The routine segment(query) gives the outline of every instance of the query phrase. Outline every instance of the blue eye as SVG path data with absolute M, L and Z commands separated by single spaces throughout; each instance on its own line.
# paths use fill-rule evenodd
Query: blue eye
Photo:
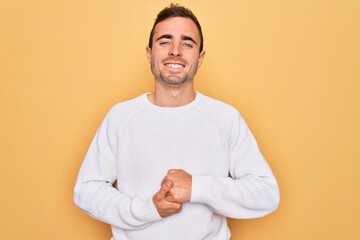
M 165 41 L 164 42 L 160 42 L 161 47 L 162 46 L 166 46 L 170 44 L 169 42 Z
M 187 43 L 183 43 L 183 46 L 187 48 L 193 48 L 193 46 L 191 44 Z

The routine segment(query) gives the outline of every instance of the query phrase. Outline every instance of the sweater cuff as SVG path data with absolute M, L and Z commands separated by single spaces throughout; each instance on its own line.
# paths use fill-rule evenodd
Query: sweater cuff
M 141 221 L 146 222 L 154 222 L 159 221 L 162 219 L 157 210 L 151 198 L 146 201 L 144 201 L 139 198 L 134 198 L 132 202 L 132 211 L 135 217 L 136 218 Z
M 211 190 L 211 188 L 212 176 L 211 176 L 192 175 L 192 187 L 191 198 L 190 202 L 198 203 L 209 204 L 212 195 Z

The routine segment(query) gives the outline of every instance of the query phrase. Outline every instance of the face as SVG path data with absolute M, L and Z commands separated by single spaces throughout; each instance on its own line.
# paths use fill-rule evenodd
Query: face
M 194 22 L 190 18 L 176 17 L 172 17 L 158 23 L 155 28 L 153 39 L 153 44 L 151 49 L 147 47 L 147 57 L 148 61 L 151 65 L 151 69 L 156 81 L 173 86 L 179 86 L 192 81 L 205 56 L 205 51 L 199 53 L 200 41 L 200 34 Z

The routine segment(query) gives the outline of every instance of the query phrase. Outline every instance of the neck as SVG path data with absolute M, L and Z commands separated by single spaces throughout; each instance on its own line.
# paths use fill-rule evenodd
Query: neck
M 196 96 L 196 92 L 194 91 L 193 86 L 192 84 L 188 84 L 180 87 L 167 86 L 159 85 L 155 85 L 155 91 L 149 95 L 148 96 L 149 101 L 155 105 L 162 107 L 178 107 L 183 106 L 188 104 L 194 100 Z

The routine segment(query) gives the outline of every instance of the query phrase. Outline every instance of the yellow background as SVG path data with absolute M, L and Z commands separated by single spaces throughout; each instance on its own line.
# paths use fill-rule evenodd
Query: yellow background
M 255 220 L 230 220 L 232 239 L 251 240 L 301 240 L 305 239 L 350 240 L 360 239 L 360 67 L 360 0 L 340 0 L 230 0 L 218 1 L 194 0 L 180 2 L 192 9 L 202 24 L 207 55 L 195 81 L 197 89 L 205 94 L 232 104 L 240 110 L 258 141 L 260 147 L 277 177 L 281 191 L 281 203 L 278 211 L 264 218 Z M 43 0 L 0 0 L 0 160 L 1 206 L 0 239 L 83 239 L 90 240 L 109 239 L 111 232 L 108 226 L 89 217 L 75 207 L 72 200 L 73 188 L 79 168 L 91 140 L 104 115 L 113 104 L 152 90 L 153 80 L 145 55 L 145 48 L 153 21 L 159 10 L 168 5 L 170 1 L 70 0 L 57 1 Z

